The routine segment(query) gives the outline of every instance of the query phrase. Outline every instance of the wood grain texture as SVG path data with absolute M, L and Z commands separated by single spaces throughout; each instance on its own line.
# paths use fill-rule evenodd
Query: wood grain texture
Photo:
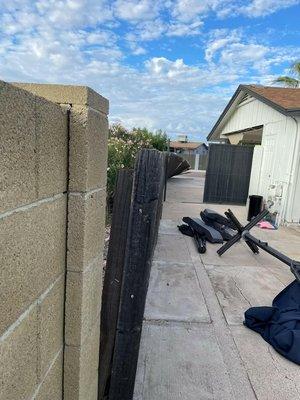
M 132 400 L 136 370 L 145 304 L 152 259 L 157 236 L 159 221 L 161 216 L 164 179 L 165 162 L 163 153 L 153 150 L 142 150 L 138 155 L 135 167 L 131 204 L 127 236 L 127 244 L 124 259 L 124 267 L 118 320 L 110 388 L 109 395 L 109 400 Z
M 102 297 L 101 324 L 101 331 L 99 361 L 99 375 L 98 400 L 103 399 L 107 393 L 111 372 L 116 330 L 119 312 L 119 306 L 125 253 L 126 249 L 128 223 L 130 210 L 133 175 L 133 170 L 120 170 L 118 176 L 117 185 L 115 195 L 109 245 Z

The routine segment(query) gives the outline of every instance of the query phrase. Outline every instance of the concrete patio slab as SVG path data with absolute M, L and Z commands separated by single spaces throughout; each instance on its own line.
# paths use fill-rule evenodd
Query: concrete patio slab
M 232 327 L 232 333 L 242 358 L 258 400 L 294 400 L 300 398 L 300 367 L 284 358 L 279 354 L 258 335 L 245 327 Z
M 134 400 L 141 400 L 229 400 L 233 398 L 231 386 L 222 357 L 221 352 L 214 338 L 213 326 L 206 324 L 197 325 L 189 324 L 156 325 L 145 323 L 143 328 L 144 332 L 141 346 Z
M 149 293 L 145 313 L 145 320 L 168 320 L 192 322 L 210 322 L 210 318 L 207 309 L 201 289 L 198 283 L 197 276 L 192 262 L 180 263 L 158 261 L 153 263 L 149 288 Z
M 202 204 L 202 199 L 197 200 L 204 183 L 203 174 L 192 172 L 171 179 L 168 184 L 167 200 L 164 205 L 157 246 L 155 252 L 146 304 L 145 315 L 136 381 L 134 400 L 288 400 L 300 398 L 300 367 L 288 361 L 275 352 L 260 336 L 243 326 L 244 313 L 250 306 L 271 305 L 274 296 L 294 279 L 288 267 L 262 251 L 259 255 L 253 255 L 243 241 L 237 244 L 220 258 L 215 252 L 220 246 L 207 243 L 207 253 L 203 255 L 198 254 L 193 239 L 180 234 L 177 227 L 183 216 L 199 216 L 200 211 L 207 207 L 222 213 L 230 207 L 243 224 L 247 223 L 246 219 L 247 213 L 246 207 Z M 300 230 L 283 227 L 275 231 L 265 231 L 255 227 L 252 232 L 258 237 L 291 256 L 300 259 Z
M 271 305 L 273 299 L 284 287 L 283 283 L 267 269 L 263 267 L 251 266 L 246 267 L 242 266 L 206 266 L 207 271 L 220 304 L 228 324 L 242 324 L 244 319 L 244 312 L 250 307 L 262 305 Z
M 182 224 L 182 222 L 180 219 L 176 220 L 168 219 L 162 219 L 160 223 L 159 230 L 159 234 L 164 234 L 177 235 L 181 236 L 181 234 L 177 227 L 177 226 Z
M 282 263 L 280 265 L 266 266 L 265 266 L 273 275 L 274 276 L 285 286 L 286 286 L 291 283 L 294 279 L 294 275 L 290 273 L 290 268 L 286 265 Z
M 189 259 L 189 255 L 184 236 L 183 235 L 179 235 L 159 234 L 157 243 L 153 259 L 155 260 L 164 261 L 185 263 Z
M 217 250 L 223 245 L 207 243 L 207 249 L 206 253 L 201 255 L 201 259 L 204 264 L 209 265 L 209 264 L 214 265 L 226 265 L 230 266 L 232 265 L 255 266 L 259 266 L 258 261 L 249 249 L 244 243 L 240 242 L 233 246 L 225 253 L 221 257 L 217 254 Z

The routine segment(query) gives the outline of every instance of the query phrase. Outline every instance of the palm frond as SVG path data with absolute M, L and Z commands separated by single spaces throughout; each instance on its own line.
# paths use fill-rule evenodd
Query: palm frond
M 296 61 L 292 64 L 292 65 L 291 69 L 295 75 L 299 78 L 300 78 L 300 60 Z
M 288 87 L 296 88 L 300 86 L 299 85 L 300 81 L 297 79 L 287 76 L 281 76 L 274 80 L 274 83 L 277 83 L 285 86 Z

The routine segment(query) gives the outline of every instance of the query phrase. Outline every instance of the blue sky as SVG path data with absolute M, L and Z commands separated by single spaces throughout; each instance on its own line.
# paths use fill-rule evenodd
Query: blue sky
M 300 0 L 117 0 L 113 1 L 99 0 L 15 0 L 11 2 L 0 0 L 0 79 L 8 81 L 41 82 L 89 85 L 110 100 L 110 122 L 119 122 L 128 127 L 138 126 L 164 130 L 173 137 L 180 133 L 188 134 L 191 140 L 203 140 L 240 82 L 270 85 L 277 75 L 287 73 L 291 63 L 300 58 Z

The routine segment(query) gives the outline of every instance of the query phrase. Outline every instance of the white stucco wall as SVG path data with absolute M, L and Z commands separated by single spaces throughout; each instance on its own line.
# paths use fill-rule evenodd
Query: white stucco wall
M 255 149 L 249 190 L 249 194 L 261 194 L 266 200 L 270 199 L 275 203 L 272 210 L 279 212 L 279 222 L 299 222 L 300 218 L 300 161 L 298 155 L 300 151 L 300 126 L 298 132 L 295 120 L 282 114 L 265 104 L 255 99 L 253 99 L 238 107 L 222 129 L 221 137 L 225 137 L 228 133 L 245 129 L 263 124 L 262 145 Z

